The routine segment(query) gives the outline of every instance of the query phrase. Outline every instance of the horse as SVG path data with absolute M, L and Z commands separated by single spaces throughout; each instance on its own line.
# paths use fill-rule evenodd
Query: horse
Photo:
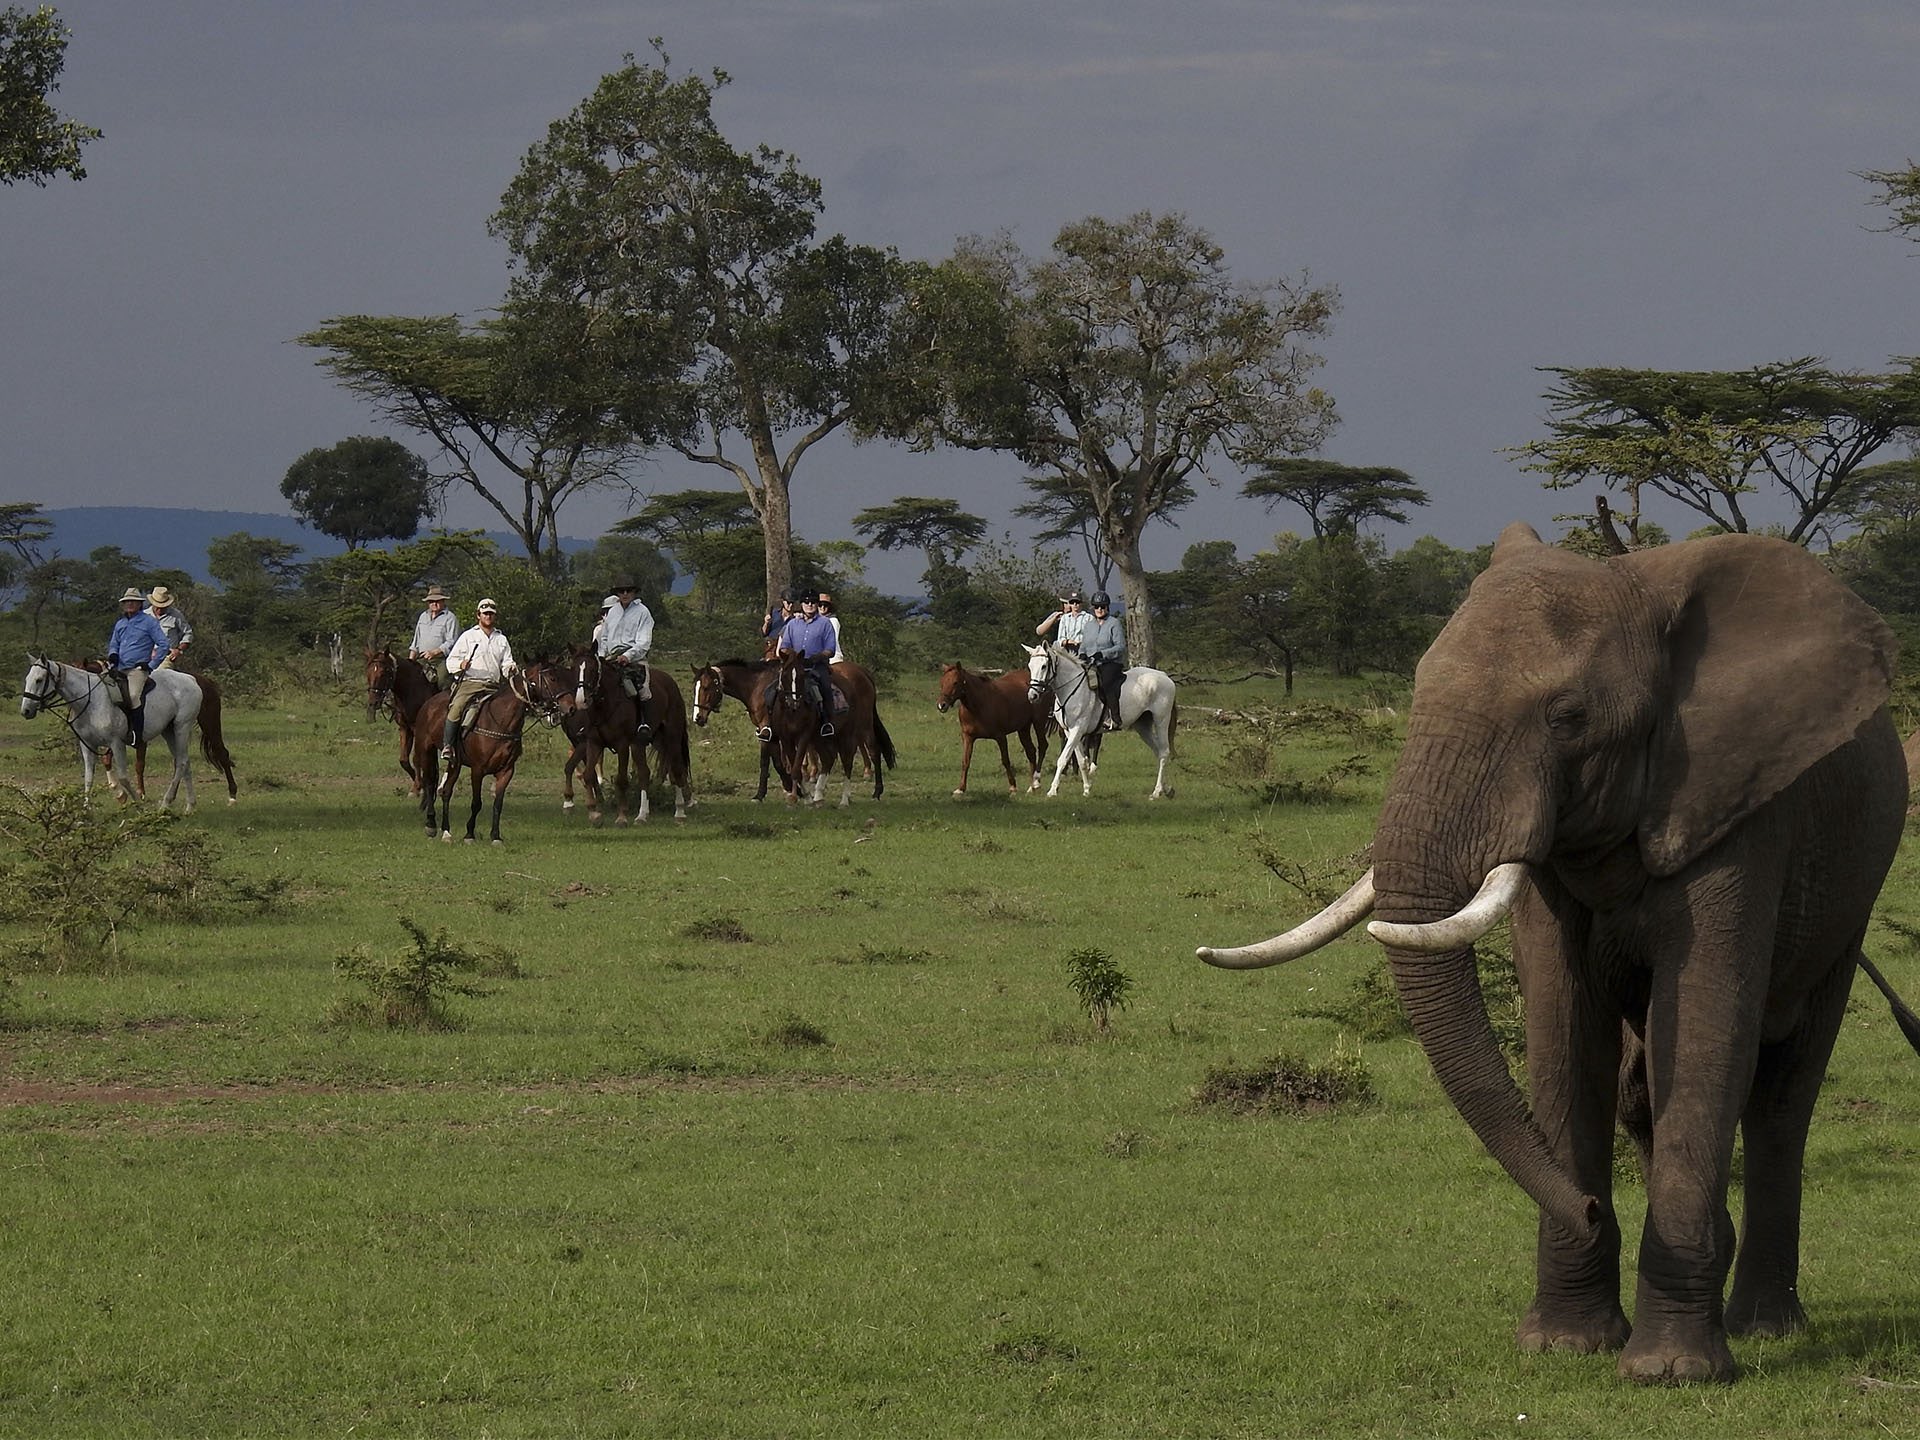
M 616 780 L 616 824 L 626 825 L 629 757 L 637 771 L 635 819 L 642 824 L 649 819 L 651 775 L 647 758 L 648 747 L 654 748 L 674 792 L 675 820 L 684 821 L 691 800 L 690 759 L 686 708 L 677 682 L 662 668 L 649 669 L 649 699 L 640 707 L 618 682 L 610 683 L 605 663 L 590 646 L 571 646 L 568 666 L 572 679 L 570 735 L 579 726 L 576 748 L 585 764 L 584 779 L 588 789 L 592 823 L 600 824 L 602 800 L 599 758 L 603 751 L 611 748 L 619 759 Z M 643 736 L 637 729 L 643 721 L 648 728 Z M 575 761 L 570 756 L 568 777 Z
M 1042 691 L 1051 688 L 1054 695 L 1054 717 L 1064 733 L 1063 743 L 1048 797 L 1056 797 L 1069 756 L 1078 757 L 1084 794 L 1090 794 L 1095 764 L 1082 739 L 1098 726 L 1101 707 L 1091 665 L 1055 644 L 1024 647 L 1029 655 L 1029 694 L 1037 700 Z M 1137 665 L 1128 669 L 1119 690 L 1119 727 L 1137 732 L 1157 757 L 1158 769 L 1150 798 L 1162 798 L 1173 793 L 1164 783 L 1167 763 L 1173 756 L 1177 711 L 1174 682 L 1164 671 Z
M 364 650 L 368 721 L 372 721 L 383 708 L 389 708 L 400 734 L 400 766 L 411 782 L 411 793 L 418 795 L 421 788 L 421 780 L 409 758 L 413 748 L 413 732 L 421 708 L 437 689 L 423 667 L 411 657 L 397 657 L 391 649 L 375 650 L 369 647 Z
M 22 684 L 21 715 L 30 719 L 45 709 L 59 712 L 78 742 L 83 770 L 83 790 L 91 792 L 97 751 L 104 748 L 110 751 L 112 787 L 123 802 L 134 798 L 127 776 L 127 747 L 131 739 L 131 723 L 117 703 L 118 688 L 113 682 L 84 668 L 30 653 L 30 665 Z M 195 801 L 191 765 L 191 746 L 203 697 L 202 687 L 193 677 L 177 670 L 156 670 L 151 675 L 152 687 L 146 695 L 143 729 L 148 736 L 158 733 L 166 738 L 173 761 L 172 773 L 161 803 L 168 809 L 184 784 L 184 813 L 192 813 Z
M 820 736 L 820 717 L 807 696 L 805 680 L 807 661 L 790 651 L 779 659 L 773 695 L 766 703 L 767 722 L 787 774 L 787 803 L 797 804 L 810 774 L 815 785 L 807 803 L 817 807 L 822 801 L 826 778 L 837 759 L 844 777 L 840 808 L 850 805 L 853 759 L 867 748 L 888 768 L 895 763 L 894 747 L 870 697 L 850 693 L 848 711 L 834 721 L 834 735 Z M 883 767 L 875 764 L 875 798 L 884 791 Z
M 202 690 L 202 700 L 197 722 L 202 757 L 223 772 L 228 791 L 227 804 L 237 804 L 237 782 L 230 753 L 225 744 L 222 729 L 222 693 L 217 683 L 206 676 L 190 674 Z M 135 749 L 135 789 L 144 798 L 144 771 L 146 745 L 144 736 Z
M 1030 768 L 1030 792 L 1040 789 L 1040 769 L 1046 757 L 1051 707 L 1030 693 L 1028 670 L 1018 669 L 993 678 L 967 671 L 960 663 L 943 666 L 936 708 L 942 713 L 957 707 L 963 741 L 962 772 L 953 796 L 965 796 L 973 747 L 977 739 L 992 739 L 998 744 L 1011 795 L 1017 795 L 1018 787 L 1011 764 L 1006 737 L 1017 734 Z
M 773 662 L 730 659 L 695 668 L 692 718 L 695 725 L 705 727 L 709 716 L 718 710 L 725 696 L 732 696 L 744 706 L 761 744 L 758 789 L 752 798 L 757 803 L 765 800 L 770 767 L 777 772 L 784 789 L 791 789 L 791 783 L 772 742 L 772 733 L 765 714 L 767 697 L 764 677 L 773 667 Z
M 532 699 L 523 676 L 515 673 L 503 687 L 484 696 L 469 711 L 470 726 L 455 746 L 447 774 L 435 788 L 423 791 L 427 834 L 434 834 L 433 800 L 439 797 L 439 832 L 442 843 L 451 843 L 450 814 L 452 792 L 463 763 L 471 774 L 471 804 L 464 841 L 472 844 L 482 800 L 482 779 L 490 774 L 494 778 L 490 836 L 491 844 L 501 845 L 500 820 L 505 796 L 521 751 L 523 725 L 528 709 L 545 709 Z M 438 708 L 443 722 L 446 707 L 444 699 Z M 415 757 L 419 763 L 420 747 L 416 742 Z

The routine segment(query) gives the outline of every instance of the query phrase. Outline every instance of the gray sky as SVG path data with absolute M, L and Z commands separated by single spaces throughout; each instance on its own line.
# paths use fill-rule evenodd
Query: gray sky
M 1244 280 L 1309 274 L 1343 292 L 1321 376 L 1345 418 L 1325 453 L 1343 462 L 1404 468 L 1435 498 L 1390 545 L 1427 533 L 1475 545 L 1516 517 L 1540 525 L 1591 500 L 1545 492 L 1499 451 L 1543 434 L 1542 365 L 1734 368 L 1810 353 L 1861 370 L 1919 351 L 1920 250 L 1884 232 L 1858 170 L 1895 168 L 1920 151 L 1912 62 L 1920 50 L 1920 10 L 1909 0 L 1451 1 L 1401 4 L 1249 0 L 863 3 L 859 0 L 673 0 L 641 6 L 571 0 L 253 0 L 62 0 L 73 35 L 57 107 L 107 134 L 86 152 L 87 180 L 0 190 L 0 499 L 285 511 L 278 480 L 303 451 L 381 427 L 289 340 L 335 313 L 480 313 L 505 291 L 505 258 L 485 226 L 524 151 L 630 52 L 663 35 L 677 71 L 729 71 L 715 114 L 732 142 L 783 147 L 825 185 L 826 231 L 936 259 L 962 234 L 1008 229 L 1032 253 L 1080 216 L 1180 210 L 1213 233 Z M 852 512 L 903 494 L 952 494 L 1002 529 L 1024 493 L 1010 458 L 837 445 L 813 451 L 795 477 L 797 527 L 812 539 L 847 536 Z M 1225 536 L 1247 553 L 1302 517 L 1237 498 L 1238 476 L 1223 466 L 1221 484 L 1149 539 L 1148 564 L 1172 566 L 1187 543 Z M 722 485 L 723 473 L 666 455 L 637 477 L 647 491 Z M 625 510 L 592 497 L 568 507 L 562 529 L 593 536 Z M 874 556 L 873 579 L 910 585 L 919 562 Z M 460 501 L 450 523 L 490 524 L 479 502 Z M 1685 513 L 1654 514 L 1678 533 L 1693 527 Z

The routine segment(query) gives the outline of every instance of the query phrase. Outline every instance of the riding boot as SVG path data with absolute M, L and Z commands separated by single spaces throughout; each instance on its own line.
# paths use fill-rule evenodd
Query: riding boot
M 443 737 L 440 758 L 443 765 L 450 764 L 453 758 L 459 722 L 457 717 L 449 715 L 443 725 Z
M 137 747 L 143 743 L 144 735 L 144 705 L 140 705 L 128 711 L 133 745 Z

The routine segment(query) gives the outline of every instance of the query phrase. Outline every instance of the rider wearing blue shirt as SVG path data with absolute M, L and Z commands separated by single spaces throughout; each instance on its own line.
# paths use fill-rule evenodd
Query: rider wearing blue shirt
M 136 588 L 130 588 L 121 597 L 122 615 L 113 628 L 107 647 L 108 661 L 123 690 L 123 707 L 129 716 L 133 739 L 137 745 L 143 739 L 144 693 L 149 682 L 149 671 L 167 656 L 172 644 L 155 617 L 144 610 L 146 599 Z
M 831 621 L 818 613 L 818 592 L 795 592 L 791 597 L 801 612 L 789 620 L 780 633 L 778 650 L 798 654 L 806 660 L 808 687 L 813 691 L 821 722 L 819 734 L 824 738 L 835 734 L 831 719 L 830 697 L 831 693 L 830 662 L 838 643 Z

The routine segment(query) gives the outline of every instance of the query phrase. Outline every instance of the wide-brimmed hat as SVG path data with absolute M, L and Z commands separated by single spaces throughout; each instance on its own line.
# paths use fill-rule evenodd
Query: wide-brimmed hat
M 614 592 L 627 591 L 637 591 L 639 587 L 632 578 L 622 578 L 614 582 L 611 588 Z
M 602 612 L 620 605 L 617 594 L 610 594 L 604 598 L 599 607 Z
M 494 600 L 490 598 L 482 598 L 476 607 L 476 614 L 492 614 L 497 613 L 498 608 Z
M 145 604 L 145 596 L 135 587 L 129 587 L 121 597 L 119 603 L 124 604 L 128 601 Z
M 817 598 L 817 603 L 823 605 L 830 605 L 833 601 L 830 593 L 823 590 L 819 594 Z
M 425 600 L 429 602 L 436 601 L 447 602 L 451 597 L 440 585 L 435 584 L 426 593 Z
M 174 598 L 166 585 L 156 585 L 146 598 L 148 602 L 156 609 L 163 609 L 171 607 L 174 602 Z

